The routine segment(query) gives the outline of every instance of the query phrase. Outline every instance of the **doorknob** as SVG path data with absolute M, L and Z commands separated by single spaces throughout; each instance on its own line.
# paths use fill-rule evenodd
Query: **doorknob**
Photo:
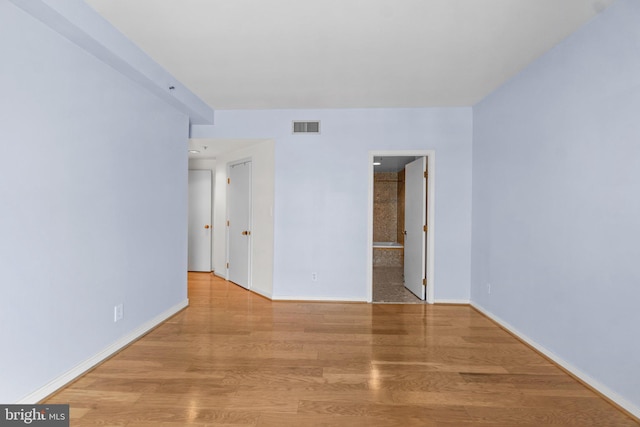
M 210 228 L 210 224 L 209 226 L 208 224 L 204 226 L 205 229 L 209 229 Z
M 242 235 L 248 235 L 249 232 L 245 230 L 243 232 L 242 230 Z

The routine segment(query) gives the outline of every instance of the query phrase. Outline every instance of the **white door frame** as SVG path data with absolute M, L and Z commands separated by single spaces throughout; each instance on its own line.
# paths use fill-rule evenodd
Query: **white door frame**
M 422 156 L 427 157 L 428 178 L 427 197 L 427 219 L 428 229 L 426 239 L 426 244 L 427 258 L 426 262 L 427 272 L 427 282 L 426 303 L 433 304 L 435 300 L 435 282 L 434 278 L 435 252 L 435 169 L 435 150 L 387 150 L 385 151 L 370 151 L 368 155 L 368 173 L 369 177 L 368 196 L 367 237 L 367 281 L 368 291 L 367 301 L 372 303 L 373 297 L 373 233 L 374 169 L 373 162 L 375 157 L 406 156 Z
M 227 186 L 226 196 L 225 233 L 226 255 L 225 278 L 229 280 L 229 233 L 229 221 L 230 192 Z M 248 278 L 247 289 L 252 289 L 253 267 L 253 238 L 249 236 L 248 245 Z M 247 158 L 239 159 L 227 163 L 226 168 L 226 176 L 229 180 L 231 168 L 236 165 L 243 164 L 249 162 L 253 165 L 253 160 L 251 156 Z M 253 230 L 253 195 L 252 193 L 250 198 L 249 217 L 250 215 L 249 224 L 250 230 Z M 250 184 L 251 188 L 253 192 L 253 169 L 252 171 Z M 229 185 L 226 182 L 225 185 Z
M 213 248 L 212 243 L 213 239 L 212 226 L 212 199 L 213 201 L 212 192 L 212 171 L 209 169 L 189 169 L 188 173 L 189 177 L 189 197 L 188 204 L 189 212 L 188 235 L 189 242 L 188 265 L 188 271 L 194 271 L 211 272 L 213 263 Z M 207 177 L 207 185 L 205 197 L 208 202 L 206 223 L 194 224 L 195 219 L 194 216 L 200 217 L 191 210 L 194 209 L 200 212 L 203 205 L 192 199 L 193 196 L 201 196 L 202 194 L 194 194 L 194 188 L 201 190 L 202 181 L 195 184 L 192 182 L 196 175 L 203 175 L 204 173 Z M 194 244 L 194 233 L 207 233 L 209 242 L 207 246 L 206 253 L 208 260 L 208 266 L 204 269 L 199 268 L 195 270 L 193 265 L 196 258 L 199 262 L 202 258 L 202 252 L 197 248 L 197 255 L 193 255 Z M 198 184 L 198 188 L 193 186 Z M 201 264 L 197 261 L 195 264 Z M 204 227 L 205 231 L 200 227 Z
M 428 231 L 423 229 L 427 222 L 427 198 L 428 191 L 427 186 L 428 180 L 425 175 L 427 168 L 427 159 L 424 155 L 404 165 L 404 255 L 403 259 L 404 287 L 421 300 L 426 300 L 426 259 L 428 255 L 426 244 Z M 402 201 L 398 200 L 398 204 Z

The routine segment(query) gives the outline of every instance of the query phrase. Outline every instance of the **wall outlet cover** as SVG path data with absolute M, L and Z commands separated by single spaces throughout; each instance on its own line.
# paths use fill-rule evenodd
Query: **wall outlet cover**
M 114 307 L 114 322 L 117 322 L 123 319 L 123 304 L 119 304 Z

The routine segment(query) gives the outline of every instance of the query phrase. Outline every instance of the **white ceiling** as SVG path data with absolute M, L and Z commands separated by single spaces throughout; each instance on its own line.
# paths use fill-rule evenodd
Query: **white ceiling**
M 609 5 L 612 0 L 248 0 L 85 0 L 191 90 L 215 109 L 397 107 L 471 106 Z
M 420 156 L 374 156 L 374 162 L 379 162 L 381 165 L 374 165 L 374 172 L 387 172 L 396 173 L 402 170 L 409 163 L 413 161 Z

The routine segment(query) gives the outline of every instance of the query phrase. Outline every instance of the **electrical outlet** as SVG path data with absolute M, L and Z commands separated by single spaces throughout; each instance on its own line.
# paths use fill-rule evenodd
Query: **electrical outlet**
M 117 322 L 123 319 L 123 305 L 122 303 L 117 305 L 114 308 L 114 322 Z
M 318 280 L 318 276 L 317 272 L 312 272 L 311 275 L 311 280 L 315 282 L 316 281 Z
M 486 286 L 487 290 L 487 293 L 490 294 L 491 294 L 491 284 L 487 282 Z

